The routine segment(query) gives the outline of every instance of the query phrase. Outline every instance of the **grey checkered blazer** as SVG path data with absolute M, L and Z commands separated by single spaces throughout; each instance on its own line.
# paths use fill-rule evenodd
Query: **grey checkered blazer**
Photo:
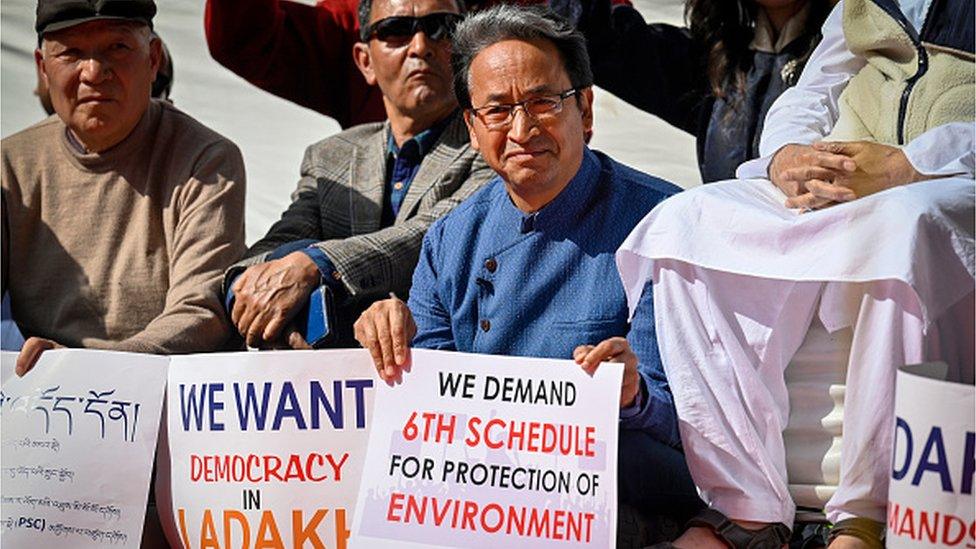
M 392 226 L 381 229 L 389 123 L 364 124 L 325 139 L 307 148 L 301 167 L 301 178 L 292 196 L 292 203 L 266 235 L 245 253 L 245 259 L 231 267 L 230 271 L 240 272 L 244 267 L 264 261 L 267 254 L 284 243 L 309 238 L 320 240 L 318 245 L 334 263 L 337 273 L 354 302 L 364 303 L 387 296 L 391 291 L 406 300 L 424 234 L 430 225 L 476 191 L 495 175 L 471 147 L 463 119 L 459 114 L 447 126 L 432 150 L 425 155 Z

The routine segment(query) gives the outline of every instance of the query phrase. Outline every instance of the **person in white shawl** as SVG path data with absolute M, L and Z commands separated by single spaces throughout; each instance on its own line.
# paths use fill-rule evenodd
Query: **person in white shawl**
M 972 43 L 955 49 L 952 36 L 934 36 L 939 21 L 972 26 L 972 2 L 943 2 L 938 11 L 922 0 L 843 0 L 825 22 L 823 41 L 813 54 L 796 87 L 784 93 L 770 109 L 761 140 L 761 158 L 741 165 L 735 180 L 703 186 L 667 199 L 638 225 L 616 255 L 632 313 L 646 281 L 653 277 L 656 326 L 662 358 L 676 404 L 682 441 L 692 476 L 704 500 L 740 530 L 725 537 L 715 519 L 697 521 L 674 545 L 684 547 L 736 546 L 764 527 L 793 524 L 797 505 L 823 508 L 836 527 L 831 547 L 880 546 L 893 444 L 894 373 L 902 365 L 940 359 L 948 363 L 955 379 L 972 382 L 974 357 L 974 77 Z

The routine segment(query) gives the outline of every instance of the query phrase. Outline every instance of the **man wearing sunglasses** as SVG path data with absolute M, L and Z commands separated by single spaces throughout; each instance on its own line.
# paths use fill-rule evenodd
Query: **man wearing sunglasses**
M 456 0 L 363 0 L 360 5 L 361 41 L 354 46 L 354 60 L 368 83 L 380 87 L 388 121 L 355 127 L 308 147 L 301 167 L 302 175 L 290 206 L 268 232 L 225 277 L 226 304 L 233 322 L 250 347 L 355 346 L 351 325 L 364 308 L 391 293 L 407 295 L 424 233 L 430 224 L 477 190 L 494 175 L 470 145 L 465 125 L 451 89 L 450 37 L 460 17 Z
M 409 346 L 478 353 L 575 359 L 585 370 L 593 372 L 602 361 L 620 361 L 625 367 L 620 406 L 619 472 L 621 501 L 648 513 L 687 516 L 701 506 L 683 458 L 671 394 L 658 357 L 650 290 L 634 306 L 643 312 L 644 323 L 628 326 L 628 303 L 614 263 L 614 252 L 638 221 L 660 201 L 680 190 L 676 186 L 626 167 L 585 146 L 585 134 L 592 124 L 592 75 L 583 37 L 548 9 L 503 5 L 469 16 L 458 26 L 454 41 L 455 93 L 464 109 L 472 144 L 500 177 L 431 227 L 425 238 L 408 303 L 393 298 L 374 303 L 355 324 L 357 339 L 370 351 L 381 378 L 397 379 L 409 361 Z M 650 540 L 618 540 L 622 548 Z

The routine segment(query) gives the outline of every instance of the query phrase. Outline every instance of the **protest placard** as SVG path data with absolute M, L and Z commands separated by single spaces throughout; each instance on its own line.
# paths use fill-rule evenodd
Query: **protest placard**
M 929 363 L 904 367 L 897 372 L 895 404 L 895 445 L 889 496 L 886 546 L 894 548 L 948 547 L 976 547 L 976 501 L 973 494 L 974 473 L 976 469 L 976 399 L 973 385 L 944 381 L 948 367 L 943 363 Z
M 2 516 L 0 520 L 0 543 L 5 549 L 53 547 L 140 547 L 153 459 L 159 427 L 168 360 L 164 357 L 102 351 L 64 349 L 46 351 L 32 370 L 21 379 L 12 374 L 17 353 L 2 353 L 2 384 L 0 388 L 0 425 L 2 429 Z
M 167 404 L 166 443 L 161 442 L 157 490 L 161 519 L 171 546 L 187 548 L 313 547 L 342 548 L 348 536 L 364 459 L 373 398 L 375 371 L 366 350 L 340 351 L 296 351 L 178 356 L 171 359 Z
M 377 402 L 355 516 L 351 546 L 358 548 L 454 546 L 459 547 L 613 547 L 616 518 L 616 469 L 618 412 L 622 367 L 618 364 L 603 364 L 591 378 L 571 361 L 412 350 L 412 366 L 399 386 L 378 385 Z

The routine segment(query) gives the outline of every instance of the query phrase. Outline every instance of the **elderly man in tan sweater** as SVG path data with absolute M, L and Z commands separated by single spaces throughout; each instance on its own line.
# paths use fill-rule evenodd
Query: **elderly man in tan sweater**
M 97 1 L 84 6 L 65 0 L 38 0 L 36 29 L 40 38 L 36 58 L 57 114 L 2 141 L 2 290 L 10 293 L 13 315 L 27 339 L 16 364 L 20 376 L 30 369 L 44 350 L 62 346 L 167 354 L 220 349 L 230 334 L 217 293 L 223 270 L 243 254 L 244 169 L 241 154 L 234 144 L 168 104 L 150 100 L 150 89 L 161 60 L 161 42 L 150 33 L 156 6 L 152 0 Z

